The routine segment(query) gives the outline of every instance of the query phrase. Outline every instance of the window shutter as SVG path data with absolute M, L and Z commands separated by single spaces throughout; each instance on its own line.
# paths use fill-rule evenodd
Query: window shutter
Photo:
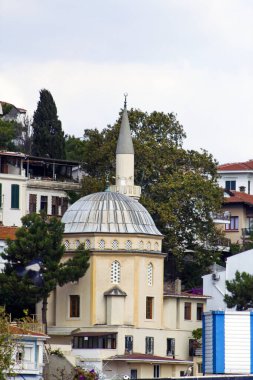
M 12 186 L 11 184 L 11 208 L 19 208 L 19 185 L 17 185 L 13 184 Z

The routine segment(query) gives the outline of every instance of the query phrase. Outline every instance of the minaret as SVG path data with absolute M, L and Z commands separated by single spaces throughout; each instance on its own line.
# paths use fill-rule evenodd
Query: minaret
M 110 186 L 110 191 L 121 193 L 134 198 L 139 199 L 141 194 L 141 188 L 134 185 L 134 149 L 131 134 L 128 116 L 127 109 L 127 104 L 126 100 L 127 94 L 124 94 L 125 98 L 120 130 L 117 144 L 116 155 L 116 185 Z

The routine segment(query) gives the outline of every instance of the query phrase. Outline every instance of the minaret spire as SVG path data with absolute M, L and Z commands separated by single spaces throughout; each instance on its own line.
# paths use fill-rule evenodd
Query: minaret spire
M 116 151 L 116 186 L 110 186 L 110 190 L 116 192 L 122 193 L 129 196 L 139 199 L 141 191 L 140 187 L 134 185 L 134 150 L 127 110 L 127 98 L 128 94 L 126 92 L 124 95 L 124 106 L 119 134 Z

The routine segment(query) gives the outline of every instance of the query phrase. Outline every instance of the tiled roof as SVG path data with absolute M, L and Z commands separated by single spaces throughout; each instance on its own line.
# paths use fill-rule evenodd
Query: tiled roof
M 242 162 L 228 163 L 220 165 L 217 168 L 218 171 L 244 171 L 253 170 L 253 160 L 248 160 L 250 161 Z
M 116 361 L 114 360 L 123 361 L 133 361 L 138 362 L 136 361 L 143 362 L 157 362 L 176 363 L 186 364 L 193 363 L 190 361 L 175 359 L 167 357 L 158 356 L 146 354 L 136 353 L 132 353 L 134 354 L 116 355 L 111 357 L 105 360 L 109 360 Z
M 248 194 L 243 192 L 233 191 L 229 191 L 230 197 L 225 197 L 223 201 L 225 203 L 223 204 L 240 203 L 245 203 L 251 205 L 253 205 L 253 195 Z
M 44 337 L 46 338 L 47 336 L 46 334 L 39 332 L 32 331 L 19 327 L 15 325 L 9 325 L 9 332 L 14 335 L 23 335 L 21 336 L 27 335 L 31 336 Z
M 8 238 L 12 240 L 15 240 L 16 236 L 15 238 L 15 232 L 16 234 L 17 227 L 12 227 L 0 226 L 0 240 L 6 240 Z

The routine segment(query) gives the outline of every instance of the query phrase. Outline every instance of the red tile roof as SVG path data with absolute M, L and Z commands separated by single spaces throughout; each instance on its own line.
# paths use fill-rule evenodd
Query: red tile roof
M 220 165 L 217 168 L 218 171 L 244 171 L 253 170 L 253 160 L 248 160 L 250 161 L 242 162 L 228 163 Z
M 12 240 L 15 240 L 16 237 L 15 234 L 17 230 L 17 227 L 12 227 L 0 226 L 0 240 L 6 240 L 8 238 Z
M 143 362 L 161 362 L 172 363 L 176 363 L 180 362 L 181 364 L 188 363 L 186 364 L 192 363 L 191 361 L 176 359 L 175 359 L 168 357 L 158 356 L 146 354 L 136 353 L 132 353 L 134 354 L 116 355 L 111 357 L 105 360 L 109 360 L 116 361 L 114 360 L 123 361 L 133 361 L 138 362 L 136 361 Z
M 245 203 L 253 206 L 253 195 L 248 194 L 243 192 L 233 191 L 229 191 L 230 197 L 225 197 L 223 201 L 225 204 L 238 203 Z
M 9 325 L 9 332 L 14 335 L 26 335 L 44 337 L 46 338 L 47 336 L 46 334 L 39 332 L 32 331 L 19 327 L 15 325 Z

